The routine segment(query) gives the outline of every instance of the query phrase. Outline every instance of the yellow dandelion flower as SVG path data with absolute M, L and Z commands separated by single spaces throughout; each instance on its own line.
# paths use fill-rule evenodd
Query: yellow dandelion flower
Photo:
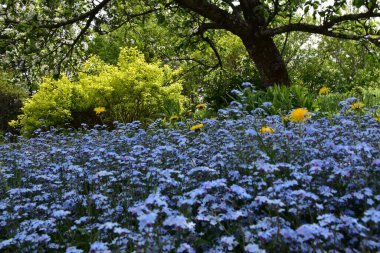
M 311 117 L 307 109 L 305 108 L 296 108 L 290 113 L 289 118 L 292 122 L 301 122 Z
M 105 107 L 96 107 L 95 109 L 94 107 L 94 112 L 98 115 L 105 112 L 106 111 Z
M 359 101 L 357 102 L 356 102 L 352 104 L 351 103 L 350 109 L 353 110 L 360 110 L 364 107 L 364 103 Z
M 264 126 L 258 131 L 261 133 L 272 133 L 270 134 L 274 133 L 274 129 L 268 126 Z
M 319 95 L 326 95 L 330 92 L 330 88 L 329 88 L 325 86 L 324 86 L 322 87 L 321 87 L 319 91 Z
M 206 108 L 206 104 L 202 103 L 201 104 L 197 104 L 196 107 L 198 109 L 202 109 Z
M 170 121 L 176 121 L 180 118 L 176 115 L 174 115 L 170 117 Z
M 202 129 L 204 126 L 204 124 L 198 124 L 193 126 L 189 129 L 193 131 L 194 131 Z

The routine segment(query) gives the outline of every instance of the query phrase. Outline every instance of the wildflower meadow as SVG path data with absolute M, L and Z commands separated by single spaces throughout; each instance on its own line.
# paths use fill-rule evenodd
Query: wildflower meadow
M 230 107 L 219 111 L 217 118 L 198 121 L 174 121 L 163 125 L 159 119 L 144 129 L 139 122 L 123 124 L 115 122 L 113 131 L 102 126 L 74 131 L 55 129 L 45 132 L 37 132 L 34 137 L 0 145 L 0 252 L 65 252 L 69 253 L 92 252 L 321 252 L 380 252 L 380 124 L 371 114 L 359 113 L 351 107 L 356 98 L 351 98 L 341 103 L 341 113 L 328 118 L 304 109 L 290 112 L 290 121 L 286 122 L 278 115 L 267 115 L 265 107 L 271 107 L 270 102 L 252 111 L 245 111 L 244 96 L 241 102 L 232 102 Z

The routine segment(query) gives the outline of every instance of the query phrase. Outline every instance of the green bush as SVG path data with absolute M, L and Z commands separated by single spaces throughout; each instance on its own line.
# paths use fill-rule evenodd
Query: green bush
M 10 131 L 11 129 L 8 122 L 17 118 L 17 115 L 21 113 L 22 101 L 29 95 L 26 89 L 20 86 L 12 84 L 10 81 L 11 75 L 2 71 L 0 73 L 0 133 L 3 132 Z
M 161 66 L 157 63 L 146 63 L 142 54 L 136 48 L 123 48 L 120 53 L 117 66 L 107 64 L 98 58 L 93 57 L 85 63 L 75 80 L 70 80 L 66 77 L 56 80 L 45 78 L 37 93 L 27 100 L 22 109 L 23 113 L 18 119 L 24 134 L 28 135 L 38 128 L 54 126 L 61 127 L 68 123 L 72 126 L 76 127 L 83 123 L 90 125 L 106 123 L 110 125 L 113 121 L 128 122 L 136 120 L 147 122 L 164 114 L 179 114 L 185 99 L 181 94 L 182 87 L 180 83 L 172 81 L 177 72 L 166 66 Z M 105 111 L 97 114 L 93 109 L 99 107 L 104 107 Z
M 336 92 L 343 93 L 349 92 L 357 86 L 366 87 L 376 86 L 380 81 L 380 63 L 379 59 L 380 53 L 380 48 L 362 42 L 342 40 L 334 38 L 322 37 L 311 37 L 308 42 L 304 41 L 304 46 L 300 45 L 301 40 L 298 40 L 299 33 L 296 33 L 290 37 L 292 44 L 288 42 L 288 47 L 294 48 L 295 56 L 288 58 L 292 55 L 284 54 L 289 67 L 289 74 L 293 83 L 307 87 L 312 92 L 317 92 L 320 86 L 327 86 L 331 88 Z
M 271 115 L 279 114 L 284 115 L 288 113 L 291 109 L 296 108 L 306 108 L 312 111 L 315 107 L 313 95 L 305 88 L 297 85 L 287 86 L 276 85 L 265 90 L 258 90 L 246 89 L 243 91 L 244 93 L 245 102 L 248 106 L 247 110 L 249 111 L 259 107 L 262 107 L 265 111 Z M 271 106 L 262 106 L 266 102 L 271 102 Z
M 349 94 L 345 93 L 332 93 L 325 95 L 321 95 L 317 97 L 316 102 L 317 110 L 325 113 L 330 114 L 338 113 L 340 109 L 339 104 L 340 101 L 343 101 L 349 97 L 350 97 Z
M 318 110 L 327 114 L 331 114 L 338 113 L 340 109 L 339 102 L 345 100 L 350 97 L 356 97 L 358 100 L 363 102 L 367 108 L 371 108 L 376 106 L 380 106 L 380 88 L 374 87 L 368 87 L 364 88 L 359 86 L 357 86 L 349 92 L 343 93 L 330 93 L 326 95 L 321 95 L 316 98 L 315 103 Z

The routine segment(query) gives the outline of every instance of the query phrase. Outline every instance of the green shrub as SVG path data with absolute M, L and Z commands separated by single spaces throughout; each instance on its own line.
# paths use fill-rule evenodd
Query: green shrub
M 242 92 L 244 92 L 245 102 L 248 106 L 247 110 L 249 111 L 262 106 L 266 102 L 272 102 L 270 107 L 265 106 L 263 107 L 268 113 L 272 115 L 279 114 L 284 115 L 288 113 L 291 109 L 300 107 L 310 109 L 308 110 L 312 110 L 316 107 L 313 102 L 314 98 L 308 91 L 306 88 L 297 85 L 287 86 L 276 85 L 265 90 L 257 90 L 246 89 Z
M 10 81 L 11 75 L 2 71 L 0 73 L 0 133 L 3 132 L 10 131 L 11 129 L 8 122 L 17 118 L 17 115 L 21 113 L 22 101 L 29 95 L 26 89 L 20 86 L 12 84 Z
M 368 87 L 364 88 L 359 86 L 357 86 L 350 91 L 345 93 L 330 93 L 326 95 L 321 95 L 317 97 L 315 103 L 319 111 L 326 113 L 331 115 L 335 113 L 338 113 L 340 109 L 339 102 L 345 100 L 350 97 L 355 97 L 359 100 L 363 102 L 367 108 L 371 108 L 375 106 L 380 106 L 380 88 L 374 87 Z
M 346 93 L 332 93 L 325 95 L 321 95 L 317 97 L 316 102 L 317 110 L 323 112 L 330 114 L 338 113 L 340 109 L 339 104 L 340 101 L 343 101 L 349 97 L 351 97 Z
M 289 86 L 291 87 L 275 85 L 267 90 L 265 94 L 265 100 L 272 102 L 272 106 L 274 110 L 273 113 L 281 113 L 285 114 L 294 108 L 306 108 L 310 110 L 314 110 L 313 97 L 306 88 L 297 85 Z
M 366 87 L 368 88 L 363 88 L 361 96 L 359 98 L 365 103 L 367 107 L 380 106 L 380 88 L 376 87 Z
M 85 63 L 75 80 L 70 80 L 66 77 L 56 80 L 45 78 L 37 93 L 27 100 L 22 108 L 23 114 L 18 118 L 23 133 L 28 135 L 38 128 L 54 126 L 61 127 L 68 123 L 72 126 L 76 127 L 83 123 L 90 125 L 105 123 L 109 125 L 113 121 L 128 122 L 139 120 L 143 122 L 148 122 L 164 113 L 171 114 L 175 113 L 179 114 L 185 99 L 181 94 L 182 87 L 180 83 L 172 81 L 176 72 L 166 66 L 161 66 L 157 63 L 146 63 L 142 54 L 136 48 L 123 48 L 120 53 L 117 66 L 107 64 L 98 58 L 93 57 Z M 99 107 L 104 107 L 106 111 L 98 114 L 93 109 Z

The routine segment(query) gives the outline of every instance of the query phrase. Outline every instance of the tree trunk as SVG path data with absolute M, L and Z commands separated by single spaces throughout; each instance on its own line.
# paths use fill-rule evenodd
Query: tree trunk
M 280 53 L 272 38 L 268 36 L 248 36 L 248 38 L 242 38 L 244 44 L 249 54 L 260 74 L 263 81 L 263 86 L 268 87 L 272 86 L 276 84 L 283 85 L 290 85 L 290 82 L 286 65 L 281 54 Z

